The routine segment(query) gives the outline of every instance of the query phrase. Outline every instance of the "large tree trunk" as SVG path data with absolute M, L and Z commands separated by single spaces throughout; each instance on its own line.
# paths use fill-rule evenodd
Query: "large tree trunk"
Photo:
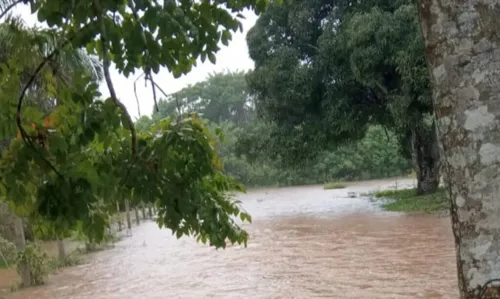
M 420 195 L 430 194 L 436 192 L 440 181 L 440 176 L 439 167 L 440 169 L 439 153 L 434 126 L 432 126 L 432 131 L 428 132 L 427 128 L 420 128 L 412 130 L 412 138 L 411 142 L 412 150 L 412 158 L 417 179 L 417 193 Z
M 426 48 L 426 54 L 434 86 L 435 110 L 438 121 L 438 134 L 442 152 L 443 168 L 451 199 L 451 213 L 457 253 L 458 279 L 461 299 L 478 299 L 483 285 L 487 285 L 482 298 L 500 298 L 500 286 L 490 280 L 500 278 L 500 86 L 500 4 L 498 0 L 476 0 L 472 1 L 454 0 L 419 0 L 420 19 Z

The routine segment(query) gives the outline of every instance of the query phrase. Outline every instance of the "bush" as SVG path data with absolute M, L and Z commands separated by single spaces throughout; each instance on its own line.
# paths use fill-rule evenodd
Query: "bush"
M 19 253 L 16 261 L 17 269 L 19 275 L 22 275 L 23 267 L 25 264 L 29 269 L 31 280 L 31 285 L 40 285 L 45 283 L 49 273 L 49 259 L 46 253 L 42 252 L 39 246 L 35 244 L 27 244 L 25 250 Z
M 16 246 L 12 243 L 0 237 L 0 268 L 3 268 L 11 266 L 10 265 L 15 263 L 17 255 L 17 250 Z

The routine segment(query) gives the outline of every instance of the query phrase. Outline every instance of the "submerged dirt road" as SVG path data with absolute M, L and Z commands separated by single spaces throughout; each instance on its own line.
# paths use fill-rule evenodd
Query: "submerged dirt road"
M 12 298 L 58 299 L 191 298 L 359 298 L 373 299 L 404 298 L 457 298 L 455 255 L 450 220 L 431 216 L 412 216 L 382 211 L 378 204 L 364 198 L 347 198 L 347 191 L 363 192 L 392 185 L 390 181 L 355 184 L 348 189 L 325 191 L 319 186 L 256 190 L 240 196 L 245 208 L 254 216 L 254 222 L 246 227 L 251 235 L 248 248 L 232 247 L 220 252 L 186 238 L 178 240 L 166 230 L 159 230 L 154 222 L 149 222 L 133 229 L 133 236 L 125 239 L 112 249 L 94 254 L 87 264 L 68 269 L 52 277 L 48 285 L 16 293 Z

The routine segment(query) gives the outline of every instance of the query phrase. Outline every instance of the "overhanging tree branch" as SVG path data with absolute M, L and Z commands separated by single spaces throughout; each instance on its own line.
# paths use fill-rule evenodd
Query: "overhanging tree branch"
M 73 36 L 67 39 L 63 42 L 57 47 L 47 56 L 43 60 L 37 67 L 33 73 L 30 77 L 28 81 L 24 86 L 17 101 L 16 122 L 17 127 L 20 133 L 23 140 L 31 149 L 35 151 L 38 156 L 60 177 L 63 178 L 63 176 L 55 167 L 55 166 L 36 150 L 33 143 L 22 125 L 22 109 L 25 97 L 28 90 L 33 83 L 40 72 L 51 60 L 59 54 L 61 50 L 71 43 L 76 36 L 76 33 Z M 90 23 L 81 28 L 84 30 L 89 27 L 88 26 Z
M 111 77 L 109 70 L 110 66 L 110 61 L 108 55 L 108 47 L 106 37 L 106 29 L 103 17 L 102 16 L 103 13 L 98 1 L 93 1 L 94 7 L 98 19 L 100 24 L 101 34 L 101 42 L 103 58 L 103 67 L 105 80 L 110 93 L 111 98 L 115 104 L 117 106 L 121 109 L 124 114 L 128 124 L 129 130 L 131 134 L 131 146 L 132 156 L 136 158 L 137 152 L 137 137 L 135 127 L 130 115 L 126 107 L 117 97 Z
M 151 68 L 147 67 L 145 70 L 144 75 L 145 73 L 145 79 L 151 81 L 152 85 L 153 98 L 156 112 L 159 112 L 159 110 L 156 93 L 156 85 L 154 82 L 153 77 L 151 73 Z M 128 0 L 128 4 L 131 10 L 136 21 L 139 22 L 139 16 L 138 14 L 134 3 L 133 0 Z M 146 50 L 145 48 L 146 56 L 149 55 L 147 47 Z M 141 37 L 143 38 L 145 43 L 145 38 L 143 34 Z M 138 101 L 137 96 L 136 94 L 136 99 L 138 103 Z M 135 89 L 135 84 L 134 86 L 134 91 Z

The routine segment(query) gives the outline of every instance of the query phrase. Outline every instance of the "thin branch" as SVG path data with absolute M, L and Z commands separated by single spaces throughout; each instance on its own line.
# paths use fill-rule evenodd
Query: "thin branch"
M 111 78 L 109 69 L 110 65 L 109 58 L 107 52 L 107 45 L 104 36 L 101 39 L 103 54 L 103 66 L 105 79 L 112 99 L 116 106 L 120 108 L 124 114 L 128 123 L 129 129 L 131 133 L 131 145 L 132 155 L 135 156 L 137 152 L 137 138 L 134 124 L 129 113 L 128 112 L 125 106 L 122 102 L 118 100 Z
M 149 70 L 147 71 L 146 72 L 146 80 L 147 80 L 151 81 L 153 96 L 154 103 L 156 112 L 159 112 L 159 110 L 156 93 L 156 89 L 157 85 L 152 76 L 150 70 Z M 163 91 L 162 93 L 164 93 Z
M 24 2 L 24 0 L 17 0 L 6 7 L 5 10 L 3 10 L 0 14 L 0 19 L 1 19 L 13 8 L 19 4 Z
M 152 84 L 152 88 L 154 103 L 156 111 L 157 112 L 159 112 L 159 110 L 156 94 L 156 84 L 154 84 L 156 83 Z M 153 78 L 150 72 L 149 75 L 150 79 L 153 83 L 154 82 Z
M 158 88 L 167 99 L 169 96 L 155 81 L 151 79 L 152 84 Z M 178 98 L 179 97 L 175 97 L 177 109 L 180 117 L 181 114 L 180 104 Z
M 131 144 L 132 156 L 135 157 L 137 153 L 137 139 L 135 127 L 130 115 L 124 104 L 117 98 L 116 94 L 109 70 L 110 66 L 110 61 L 108 55 L 108 47 L 106 39 L 106 30 L 103 18 L 102 17 L 102 10 L 97 2 L 98 1 L 93 1 L 94 7 L 97 11 L 97 16 L 100 22 L 101 36 L 101 41 L 103 57 L 103 67 L 105 80 L 110 93 L 111 98 L 117 107 L 118 106 L 122 111 L 128 123 L 129 128 L 131 135 Z
M 159 109 L 157 101 L 156 91 L 156 87 L 154 83 L 153 77 L 151 73 L 151 70 L 148 66 L 145 71 L 146 76 L 145 77 L 145 84 L 149 79 L 152 83 L 152 86 L 153 98 L 156 112 L 159 112 Z M 132 11 L 134 17 L 137 22 L 139 22 L 139 16 L 138 14 L 134 3 L 133 0 L 128 0 L 128 4 Z M 144 55 L 149 55 L 149 52 L 147 48 L 145 50 L 146 54 Z M 144 38 L 144 35 L 141 36 Z
M 152 84 L 154 84 L 160 91 L 165 97 L 166 97 L 170 96 L 158 85 L 155 81 L 151 79 Z
M 145 75 L 145 73 L 143 73 L 135 79 L 134 84 L 134 93 L 136 100 L 137 106 L 139 117 L 141 117 L 140 107 L 139 100 L 137 93 L 137 89 L 136 88 L 137 82 L 141 77 Z

